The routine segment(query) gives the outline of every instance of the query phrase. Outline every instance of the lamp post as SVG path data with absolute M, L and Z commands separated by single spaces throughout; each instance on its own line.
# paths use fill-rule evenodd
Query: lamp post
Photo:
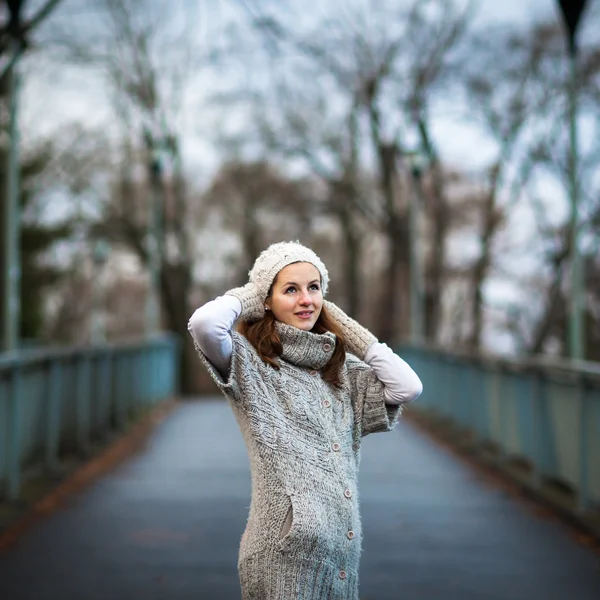
M 101 238 L 96 241 L 93 249 L 92 256 L 94 268 L 93 279 L 93 291 L 90 340 L 92 344 L 100 344 L 106 342 L 106 320 L 105 316 L 106 306 L 105 298 L 106 292 L 105 282 L 103 281 L 102 272 L 104 266 L 109 256 L 110 248 L 108 243 L 105 239 Z
M 572 359 L 584 359 L 583 323 L 585 304 L 584 280 L 583 267 L 578 244 L 578 219 L 579 197 L 578 166 L 577 97 L 577 31 L 587 0 L 558 0 L 567 31 L 570 74 L 569 81 L 569 122 L 570 136 L 569 169 L 571 214 L 570 231 L 571 284 L 571 294 L 569 306 L 569 354 Z
M 6 166 L 6 188 L 3 192 L 4 200 L 0 215 L 2 247 L 0 264 L 2 267 L 0 275 L 2 279 L 1 286 L 2 302 L 0 351 L 8 352 L 17 349 L 19 342 L 20 305 L 20 280 L 21 276 L 20 261 L 20 180 L 19 157 L 18 99 L 20 86 L 20 78 L 18 63 L 22 50 L 20 41 L 14 40 L 11 46 L 12 55 L 0 76 L 4 78 L 9 88 L 8 107 L 4 113 L 7 118 L 5 139 L 8 146 L 8 152 Z
M 422 207 L 422 197 L 421 178 L 423 170 L 427 163 L 427 158 L 419 152 L 411 152 L 404 155 L 412 176 L 412 194 L 409 201 L 409 225 L 410 247 L 410 333 L 411 343 L 418 344 L 424 342 L 425 332 L 424 292 L 425 290 L 422 254 L 419 247 L 419 214 Z
M 147 245 L 149 276 L 149 287 L 146 299 L 145 320 L 145 333 L 149 338 L 159 331 L 160 325 L 161 272 L 164 251 L 162 242 L 163 236 L 163 213 L 161 144 L 153 135 L 150 129 L 145 129 L 144 137 L 148 155 L 148 166 L 150 185 L 150 204 L 147 235 Z

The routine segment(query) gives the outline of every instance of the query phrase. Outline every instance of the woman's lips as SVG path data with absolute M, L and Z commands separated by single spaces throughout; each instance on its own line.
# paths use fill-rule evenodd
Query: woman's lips
M 295 313 L 295 315 L 299 318 L 304 319 L 308 319 L 312 316 L 313 312 L 311 311 L 307 311 L 303 312 Z

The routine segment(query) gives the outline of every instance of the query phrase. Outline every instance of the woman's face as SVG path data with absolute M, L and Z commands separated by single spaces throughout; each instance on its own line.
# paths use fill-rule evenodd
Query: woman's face
M 265 304 L 272 310 L 274 316 L 277 320 L 309 332 L 315 324 L 321 312 L 323 301 L 320 273 L 316 267 L 310 263 L 302 262 L 288 265 L 279 272 L 272 285 L 272 291 Z

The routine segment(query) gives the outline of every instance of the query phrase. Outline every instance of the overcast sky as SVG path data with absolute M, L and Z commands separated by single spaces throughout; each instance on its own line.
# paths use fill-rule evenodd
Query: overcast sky
M 558 15 L 558 4 L 556 0 L 480 0 L 479 5 L 479 15 L 482 20 L 493 20 L 498 19 L 517 22 L 526 22 L 540 16 L 554 14 Z
M 59 130 L 60 124 L 77 120 L 85 121 L 88 125 L 105 127 L 112 117 L 105 85 L 97 79 L 82 80 L 80 75 L 75 76 L 56 66 L 50 66 L 42 70 L 28 71 L 23 92 L 22 119 L 25 140 Z M 202 98 L 210 94 L 222 75 L 204 73 L 190 91 L 181 126 L 185 133 L 182 137 L 186 165 L 197 174 L 198 183 L 205 183 L 218 162 L 210 140 L 215 128 L 214 116 L 202 106 Z M 450 163 L 471 170 L 477 170 L 492 158 L 495 148 L 480 132 L 449 111 L 435 117 L 433 131 L 443 158 Z M 557 0 L 475 0 L 477 24 L 508 22 L 524 27 L 533 20 L 546 20 L 561 19 Z M 198 6 L 198 35 L 209 37 L 227 17 L 244 9 L 244 3 L 251 6 L 256 0 L 204 0 Z M 299 17 L 310 18 L 310 13 L 305 10 L 306 0 L 286 0 L 287 4 L 296 5 Z M 90 0 L 70 0 L 62 5 L 72 10 L 80 3 Z M 329 6 L 347 6 L 346 0 L 329 0 Z M 367 6 L 375 0 L 354 0 L 358 5 Z M 395 5 L 402 0 L 376 0 Z M 457 0 L 458 5 L 466 6 L 469 0 Z M 268 3 L 276 0 L 259 0 Z M 592 3 L 600 0 L 588 0 Z

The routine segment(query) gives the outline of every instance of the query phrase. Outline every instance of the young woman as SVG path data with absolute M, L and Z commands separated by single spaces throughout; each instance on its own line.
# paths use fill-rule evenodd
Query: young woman
M 273 244 L 257 258 L 245 286 L 231 290 L 195 311 L 188 326 L 200 357 L 231 405 L 247 446 L 252 476 L 252 496 L 247 526 L 241 540 L 238 565 L 243 600 L 358 600 L 358 573 L 362 539 L 357 484 L 361 437 L 374 432 L 391 431 L 404 404 L 413 400 L 422 392 L 422 384 L 412 369 L 388 347 L 326 299 L 329 277 L 324 264 L 313 251 L 295 242 Z M 231 329 L 237 320 L 239 332 Z

